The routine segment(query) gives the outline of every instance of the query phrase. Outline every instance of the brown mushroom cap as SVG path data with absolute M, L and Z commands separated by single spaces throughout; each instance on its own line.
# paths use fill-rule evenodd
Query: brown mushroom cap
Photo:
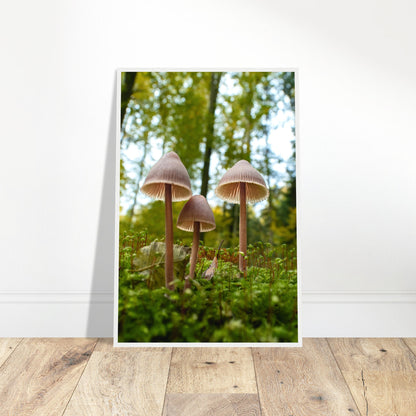
M 192 195 L 190 179 L 186 169 L 179 157 L 175 152 L 169 152 L 162 157 L 150 170 L 141 188 L 142 192 L 151 197 L 158 200 L 165 200 L 165 184 L 172 184 L 172 201 L 180 201 L 188 199 Z
M 239 183 L 242 182 L 246 183 L 246 201 L 253 203 L 261 201 L 267 198 L 269 194 L 265 181 L 259 172 L 246 160 L 240 160 L 224 174 L 217 187 L 215 190 L 216 195 L 220 198 L 228 202 L 235 203 L 240 203 Z
M 207 201 L 204 196 L 200 195 L 194 195 L 187 201 L 179 215 L 177 222 L 177 228 L 186 231 L 192 232 L 194 229 L 194 222 L 200 222 L 200 231 L 205 232 L 214 230 L 216 227 L 214 215 Z

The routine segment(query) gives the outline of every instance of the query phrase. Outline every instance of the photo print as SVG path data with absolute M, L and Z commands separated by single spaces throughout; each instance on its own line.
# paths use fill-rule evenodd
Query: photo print
M 119 71 L 119 171 L 118 238 L 116 288 L 115 341 L 117 345 L 178 343 L 209 344 L 267 343 L 271 345 L 295 344 L 299 342 L 298 315 L 296 180 L 295 71 L 225 71 L 219 72 L 197 71 Z

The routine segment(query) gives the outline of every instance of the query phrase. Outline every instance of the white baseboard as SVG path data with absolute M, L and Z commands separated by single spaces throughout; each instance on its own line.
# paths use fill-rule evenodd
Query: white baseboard
M 113 303 L 113 291 L 96 291 L 92 292 L 88 291 L 0 291 L 0 304 L 6 303 L 11 304 L 15 303 L 18 304 L 25 303 L 32 304 L 36 303 L 47 304 L 52 304 L 56 303 L 61 304 L 71 304 L 108 303 Z
M 87 336 L 96 337 L 111 337 L 113 330 L 113 292 L 107 291 L 9 291 L 0 291 L 0 331 L 0 337 L 83 337 Z
M 304 291 L 302 298 L 302 336 L 307 337 L 416 337 L 416 291 Z
M 416 291 L 303 291 L 301 313 L 302 319 L 301 332 L 304 337 L 416 337 Z M 109 291 L 83 291 L 61 292 L 29 291 L 11 292 L 1 291 L 0 296 L 0 337 L 111 337 L 113 330 L 113 293 Z
M 375 303 L 416 303 L 416 291 L 303 291 L 303 303 L 313 304 L 328 303 L 366 303 L 370 304 Z

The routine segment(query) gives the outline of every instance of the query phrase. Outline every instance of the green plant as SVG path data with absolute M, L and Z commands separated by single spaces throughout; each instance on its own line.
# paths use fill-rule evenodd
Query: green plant
M 238 249 L 221 249 L 216 272 L 213 278 L 209 281 L 203 278 L 203 273 L 210 265 L 216 249 L 202 246 L 200 250 L 194 278 L 190 288 L 184 289 L 183 276 L 187 271 L 175 272 L 175 290 L 171 291 L 163 287 L 163 280 L 156 284 L 151 273 L 136 270 L 134 265 L 147 240 L 145 232 L 137 232 L 131 235 L 125 233 L 120 240 L 119 299 L 119 342 L 297 342 L 298 336 L 296 253 L 294 249 L 289 250 L 284 246 L 275 247 L 260 242 L 249 246 L 247 252 L 248 272 L 245 278 L 240 278 L 238 263 Z

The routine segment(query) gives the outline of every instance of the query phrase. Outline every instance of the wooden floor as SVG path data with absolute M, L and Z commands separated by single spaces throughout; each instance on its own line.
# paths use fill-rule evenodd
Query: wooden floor
M 0 415 L 15 416 L 35 415 L 92 416 L 198 416 L 202 415 L 223 416 L 241 415 L 286 416 L 416 416 L 416 339 L 304 339 L 302 348 L 154 348 L 114 349 L 111 339 L 0 339 Z

